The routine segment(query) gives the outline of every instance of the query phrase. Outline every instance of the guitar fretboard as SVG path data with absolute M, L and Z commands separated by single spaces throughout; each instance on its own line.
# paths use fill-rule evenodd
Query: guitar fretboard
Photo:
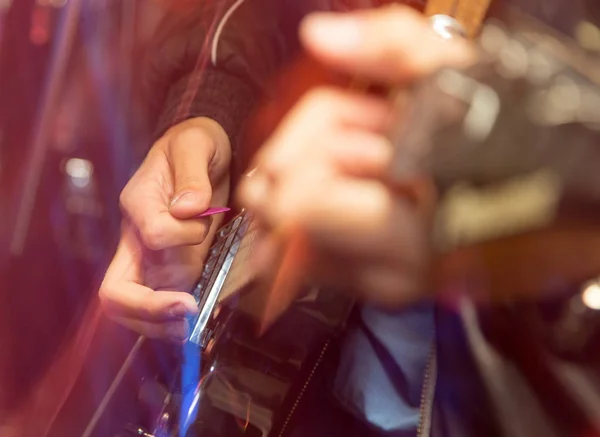
M 200 310 L 199 316 L 192 323 L 193 329 L 189 340 L 203 346 L 205 342 L 205 331 L 213 316 L 213 312 L 218 306 L 232 304 L 236 310 L 241 311 L 256 318 L 260 318 L 264 308 L 265 299 L 259 287 L 249 287 L 257 278 L 257 270 L 252 267 L 251 259 L 258 229 L 250 214 L 242 213 L 220 229 L 211 248 L 202 273 L 193 293 Z M 241 293 L 244 289 L 248 292 Z
M 240 242 L 239 247 L 231 265 L 229 273 L 226 278 L 219 296 L 219 301 L 223 301 L 233 296 L 238 292 L 249 286 L 256 278 L 256 270 L 252 269 L 251 264 L 251 258 L 258 231 L 258 227 L 252 219 L 247 217 L 248 222 L 244 232 L 237 236 Z

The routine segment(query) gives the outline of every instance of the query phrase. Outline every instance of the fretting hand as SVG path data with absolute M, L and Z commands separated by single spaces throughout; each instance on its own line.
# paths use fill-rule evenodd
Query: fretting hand
M 241 203 L 248 206 L 268 228 L 300 227 L 308 237 L 311 253 L 308 275 L 321 283 L 341 286 L 374 303 L 392 306 L 417 298 L 426 287 L 430 258 L 428 239 L 432 194 L 427 192 L 427 182 L 392 188 L 384 181 L 392 151 L 386 135 L 395 116 L 393 107 L 386 100 L 332 88 L 317 88 L 305 95 L 286 117 L 259 153 L 254 163 L 256 170 L 240 187 L 239 196 Z M 435 35 L 425 17 L 407 8 L 394 6 L 376 10 L 342 14 L 323 13 L 309 16 L 302 25 L 301 38 L 306 49 L 326 66 L 367 79 L 399 87 L 408 85 L 447 64 L 463 64 L 471 61 L 472 53 L 467 43 L 443 40 Z M 270 265 L 269 259 L 275 256 L 275 242 L 267 236 L 260 241 L 261 264 Z M 406 196 L 409 191 L 417 196 Z

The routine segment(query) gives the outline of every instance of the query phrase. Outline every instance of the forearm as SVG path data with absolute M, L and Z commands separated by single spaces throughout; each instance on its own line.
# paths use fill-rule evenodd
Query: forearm
M 289 15 L 284 0 L 216 0 L 201 3 L 186 14 L 172 14 L 166 18 L 158 31 L 145 65 L 144 85 L 156 123 L 155 133 L 158 138 L 171 126 L 193 117 L 207 117 L 221 125 L 227 134 L 235 152 L 244 124 L 266 88 L 269 80 L 284 64 L 291 54 L 292 42 L 281 21 Z
M 239 143 L 242 127 L 256 103 L 258 92 L 242 80 L 224 71 L 209 69 L 201 73 L 192 71 L 170 87 L 165 102 L 164 108 L 159 117 L 155 133 L 157 138 L 161 136 L 171 127 L 185 120 L 200 117 L 211 119 L 219 125 L 227 136 L 231 147 Z

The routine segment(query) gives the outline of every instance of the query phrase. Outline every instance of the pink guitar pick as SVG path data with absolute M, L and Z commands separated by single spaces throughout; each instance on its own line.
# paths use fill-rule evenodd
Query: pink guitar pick
M 205 217 L 214 215 L 227 212 L 230 211 L 230 208 L 224 207 L 213 207 L 215 208 L 210 208 L 208 209 L 204 212 L 196 216 L 197 217 Z

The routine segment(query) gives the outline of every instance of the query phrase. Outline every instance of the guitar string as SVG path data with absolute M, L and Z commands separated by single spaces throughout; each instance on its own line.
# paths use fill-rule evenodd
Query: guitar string
M 210 246 L 209 251 L 219 246 L 219 245 L 236 231 L 232 226 L 233 222 L 245 213 L 240 212 L 230 220 L 230 221 L 216 229 L 215 234 L 215 239 Z M 203 263 L 202 268 L 195 281 L 191 291 L 193 293 L 197 287 L 200 281 L 202 272 L 209 262 L 227 251 L 227 247 L 220 247 L 218 252 L 209 253 L 209 255 Z M 144 248 L 140 248 L 131 253 L 134 255 L 138 255 L 144 251 Z M 161 262 L 151 264 L 151 268 L 159 266 Z M 217 235 L 226 230 L 227 230 L 227 233 L 223 235 Z M 130 263 L 129 268 L 135 261 L 135 260 Z M 124 272 L 122 276 L 127 275 Z M 154 291 L 160 291 L 159 289 Z

